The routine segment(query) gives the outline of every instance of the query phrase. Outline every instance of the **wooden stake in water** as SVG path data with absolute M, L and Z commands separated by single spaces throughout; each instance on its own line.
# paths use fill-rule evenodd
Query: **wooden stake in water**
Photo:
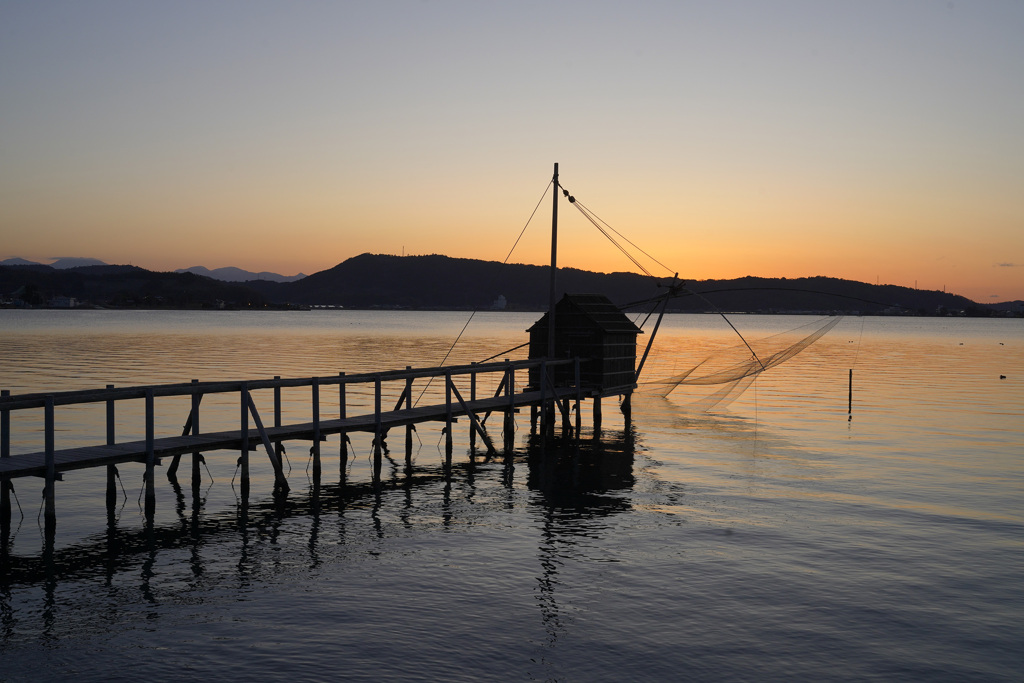
M 853 371 L 852 367 L 849 371 L 849 379 L 848 402 L 848 421 L 852 421 L 852 383 Z

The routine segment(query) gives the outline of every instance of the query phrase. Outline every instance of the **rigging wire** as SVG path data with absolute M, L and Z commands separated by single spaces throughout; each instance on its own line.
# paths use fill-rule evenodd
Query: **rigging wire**
M 478 361 L 478 363 L 483 363 L 520 349 L 525 347 L 529 345 L 529 341 L 524 343 L 516 346 L 506 350 L 500 352 L 482 360 Z
M 506 264 L 511 257 L 515 249 L 545 198 L 549 190 L 553 184 L 553 180 L 547 183 L 541 197 L 538 201 L 517 238 L 502 263 Z M 449 357 L 481 307 L 478 306 L 474 308 L 464 326 L 457 336 L 440 362 L 437 367 L 443 367 Z M 413 404 L 417 405 L 432 383 L 434 378 L 430 377 Z
M 590 209 L 577 200 L 574 204 L 576 205 L 578 209 L 594 223 L 599 222 L 616 235 L 652 261 L 670 273 L 676 272 L 662 263 L 626 237 L 605 221 L 599 217 Z M 645 270 L 649 276 L 651 274 Z

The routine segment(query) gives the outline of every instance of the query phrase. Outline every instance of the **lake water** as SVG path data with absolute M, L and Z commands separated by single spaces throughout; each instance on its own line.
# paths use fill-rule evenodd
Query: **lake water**
M 714 681 L 849 680 L 1020 681 L 1024 657 L 1024 320 L 848 318 L 800 356 L 763 374 L 735 401 L 703 413 L 699 388 L 681 387 L 664 399 L 638 393 L 628 420 L 606 400 L 602 438 L 595 441 L 587 408 L 582 443 L 535 444 L 526 414 L 518 416 L 515 453 L 469 458 L 466 423 L 456 425 L 454 467 L 445 472 L 440 423 L 419 425 L 411 469 L 392 451 L 379 490 L 370 485 L 370 436 L 355 434 L 343 486 L 336 436 L 326 444 L 321 484 L 309 476 L 307 446 L 289 444 L 291 494 L 275 502 L 270 467 L 254 455 L 252 492 L 244 515 L 233 484 L 236 452 L 208 453 L 200 499 L 173 487 L 159 470 L 156 517 L 148 528 L 140 504 L 142 466 L 122 465 L 123 501 L 108 525 L 102 470 L 70 472 L 57 485 L 57 538 L 47 553 L 39 523 L 41 479 L 14 479 L 17 502 L 0 578 L 0 681 L 219 678 L 235 680 L 401 680 Z M 0 387 L 16 393 L 204 380 L 300 377 L 439 364 L 469 315 L 460 313 L 320 311 L 286 313 L 50 311 L 0 311 Z M 668 315 L 644 374 L 656 378 L 745 359 L 734 332 L 717 316 Z M 478 313 L 448 364 L 511 356 L 537 314 Z M 102 407 L 57 410 L 57 446 L 103 442 Z M 805 317 L 736 315 L 729 318 L 752 344 L 812 321 Z M 41 410 L 14 414 L 13 453 L 42 450 Z M 181 431 L 188 404 L 159 403 L 159 435 Z M 237 407 L 204 398 L 204 420 L 237 420 Z M 141 433 L 138 406 L 118 412 L 119 436 Z M 285 415 L 308 420 L 308 400 L 289 394 Z M 848 414 L 849 370 L 853 370 L 852 414 Z M 774 337 L 795 341 L 807 331 Z

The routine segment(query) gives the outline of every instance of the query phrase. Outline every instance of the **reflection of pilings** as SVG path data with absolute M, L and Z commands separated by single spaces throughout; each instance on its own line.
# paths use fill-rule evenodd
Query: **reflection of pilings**
M 0 566 L 0 591 L 12 585 L 35 584 L 43 580 L 62 581 L 95 577 L 98 571 L 112 581 L 118 571 L 133 571 L 155 550 L 192 548 L 193 574 L 202 573 L 202 560 L 198 551 L 218 537 L 243 537 L 242 557 L 239 562 L 239 575 L 247 575 L 250 567 L 248 548 L 250 530 L 272 526 L 287 517 L 310 517 L 314 522 L 310 537 L 310 560 L 317 561 L 319 523 L 327 513 L 337 513 L 341 543 L 346 535 L 344 513 L 355 509 L 366 510 L 366 501 L 372 501 L 375 533 L 385 536 L 383 506 L 390 501 L 408 511 L 418 510 L 411 498 L 414 489 L 444 485 L 444 520 L 453 524 L 459 506 L 452 504 L 453 491 L 475 487 L 480 474 L 494 471 L 495 483 L 513 492 L 516 454 L 506 450 L 501 471 L 483 469 L 474 475 L 474 463 L 459 463 L 450 468 L 434 466 L 410 468 L 390 481 L 375 483 L 312 485 L 305 493 L 294 492 L 289 496 L 267 497 L 251 505 L 243 498 L 235 507 L 213 514 L 200 514 L 202 502 L 197 496 L 192 502 L 191 519 L 158 526 L 146 518 L 143 529 L 118 529 L 115 518 L 109 519 L 106 530 L 79 543 L 57 550 L 49 542 L 42 557 L 9 556 Z M 633 487 L 633 429 L 629 427 L 619 436 L 616 430 L 605 441 L 552 440 L 539 438 L 527 442 L 527 486 L 540 493 L 542 506 L 600 516 L 630 509 L 629 498 L 615 495 L 615 491 Z M 538 455 L 542 444 L 547 448 L 548 458 Z M 469 483 L 466 487 L 456 486 L 460 480 Z M 514 496 L 507 504 L 514 507 Z
M 237 505 L 217 513 L 200 514 L 203 500 L 193 500 L 192 518 L 187 526 L 178 521 L 166 525 L 131 529 L 117 527 L 116 520 L 109 520 L 105 531 L 88 538 L 83 542 L 56 550 L 50 544 L 51 557 L 57 576 L 62 580 L 93 577 L 98 570 L 112 576 L 117 570 L 130 570 L 138 566 L 138 554 L 147 552 L 153 547 L 168 549 L 206 545 L 216 537 L 227 537 L 242 532 L 246 526 L 260 528 L 279 518 L 312 516 L 315 508 L 322 515 L 333 512 L 340 514 L 355 509 L 366 510 L 365 501 L 375 501 L 379 511 L 385 499 L 381 497 L 390 491 L 405 491 L 432 486 L 451 480 L 451 474 L 435 466 L 419 468 L 378 485 L 371 482 L 355 484 L 323 484 L 319 488 L 311 487 L 303 494 L 265 498 L 254 504 L 239 500 Z M 0 566 L 0 590 L 12 585 L 34 584 L 46 577 L 46 570 L 40 555 L 32 556 L 12 556 Z M 468 465 L 460 462 L 451 469 L 456 476 L 463 476 Z M 344 539 L 344 519 L 339 519 L 340 533 Z M 378 532 L 383 536 L 383 527 L 378 524 Z

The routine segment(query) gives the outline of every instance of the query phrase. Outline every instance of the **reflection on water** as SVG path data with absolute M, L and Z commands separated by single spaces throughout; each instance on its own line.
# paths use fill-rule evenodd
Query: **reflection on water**
M 633 484 L 634 430 L 630 426 L 622 432 L 606 431 L 601 439 L 543 439 L 533 434 L 521 450 L 487 457 L 472 456 L 466 462 L 424 467 L 392 460 L 394 477 L 381 482 L 325 483 L 313 478 L 306 489 L 249 503 L 241 501 L 232 509 L 209 510 L 202 487 L 187 494 L 176 479 L 170 482 L 176 502 L 174 523 L 158 524 L 150 517 L 142 528 L 120 527 L 117 513 L 109 515 L 107 529 L 66 547 L 45 546 L 39 555 L 10 554 L 6 542 L 0 549 L 0 628 L 7 638 L 24 627 L 12 606 L 11 590 L 42 587 L 42 636 L 55 638 L 58 617 L 89 608 L 90 597 L 57 606 L 56 596 L 62 584 L 101 582 L 107 589 L 122 585 L 121 599 L 155 605 L 166 595 L 165 556 L 188 557 L 176 572 L 184 590 L 197 590 L 214 571 L 221 583 L 233 574 L 238 585 L 244 585 L 252 575 L 288 573 L 265 548 L 302 539 L 307 570 L 315 570 L 323 564 L 324 525 L 333 528 L 327 551 L 333 558 L 339 545 L 361 545 L 412 532 L 427 523 L 449 528 L 475 522 L 474 499 L 483 486 L 485 509 L 496 488 L 512 489 L 519 469 L 524 469 L 528 488 L 541 493 L 527 502 L 543 520 L 538 539 L 540 602 L 543 623 L 557 624 L 557 572 L 561 546 L 575 546 L 574 537 L 592 535 L 594 527 L 580 522 L 630 510 L 628 491 Z M 346 518 L 354 514 L 369 516 L 370 527 L 354 534 L 347 531 Z M 138 595 L 133 601 L 123 593 L 124 584 L 136 584 Z M 455 492 L 462 492 L 459 506 L 453 503 Z M 236 554 L 234 565 L 224 561 Z

